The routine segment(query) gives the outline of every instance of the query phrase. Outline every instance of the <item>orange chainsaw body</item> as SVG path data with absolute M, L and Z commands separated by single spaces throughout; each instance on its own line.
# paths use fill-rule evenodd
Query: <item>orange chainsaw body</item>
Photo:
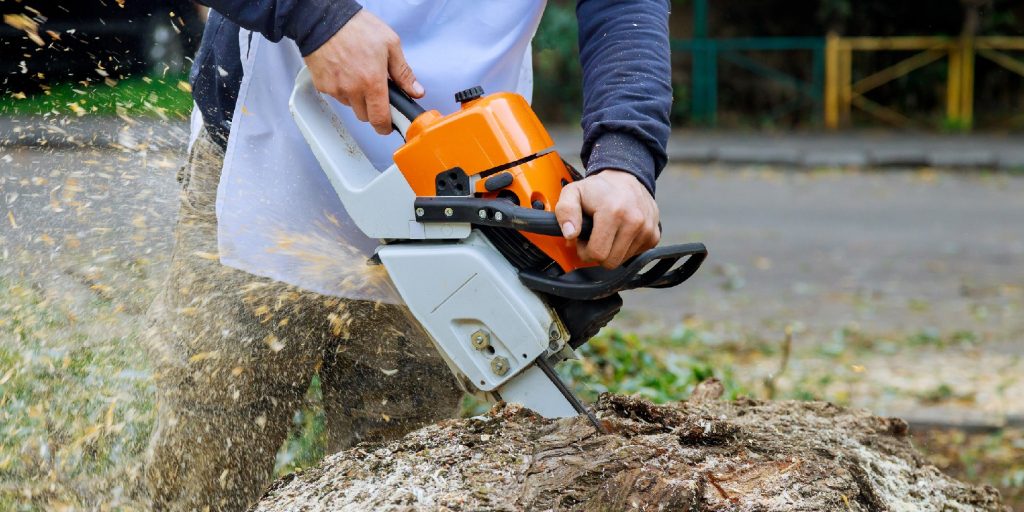
M 480 97 L 462 103 L 460 110 L 445 116 L 436 111 L 428 111 L 416 118 L 406 131 L 406 143 L 395 152 L 393 159 L 417 196 L 461 195 L 501 200 L 508 199 L 523 207 L 553 212 L 563 186 L 574 179 L 567 166 L 553 149 L 554 142 L 524 98 L 518 94 L 503 92 Z M 568 242 L 564 238 L 519 231 L 522 235 L 556 263 L 565 273 L 594 264 L 583 262 L 578 256 L 575 242 Z M 468 179 L 456 180 L 463 172 Z

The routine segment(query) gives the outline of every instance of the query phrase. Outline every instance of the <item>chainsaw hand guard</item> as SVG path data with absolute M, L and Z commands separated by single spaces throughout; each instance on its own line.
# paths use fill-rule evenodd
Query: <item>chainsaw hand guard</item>
M 522 270 L 519 274 L 520 281 L 528 288 L 551 295 L 576 300 L 593 300 L 605 298 L 621 291 L 642 288 L 667 288 L 675 286 L 689 279 L 699 268 L 707 256 L 707 250 L 703 243 L 691 243 L 654 248 L 635 256 L 620 267 L 613 269 L 607 269 L 600 267 L 585 267 L 557 277 L 548 276 L 540 272 L 529 270 Z M 677 264 L 682 258 L 686 258 L 682 264 Z

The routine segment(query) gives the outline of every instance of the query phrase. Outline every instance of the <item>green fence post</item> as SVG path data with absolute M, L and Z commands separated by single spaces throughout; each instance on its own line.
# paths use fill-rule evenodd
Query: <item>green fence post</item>
M 703 70 L 704 66 L 704 39 L 695 39 L 691 41 L 692 48 L 691 53 L 692 57 L 691 80 L 691 115 L 692 121 L 696 124 L 702 123 L 705 116 L 705 78 Z
M 708 35 L 708 22 L 707 18 L 708 8 L 707 0 L 694 0 L 694 11 L 693 15 L 694 19 L 693 33 L 692 37 L 695 39 L 705 39 Z
M 708 0 L 694 0 L 693 17 L 692 82 L 691 113 L 695 123 L 713 125 L 716 117 L 716 99 L 717 89 L 716 78 L 717 72 L 716 54 L 713 41 L 708 38 Z
M 706 90 L 705 103 L 706 116 L 705 121 L 711 128 L 717 125 L 717 60 L 718 56 L 716 41 L 707 38 L 707 43 L 705 49 L 705 58 Z

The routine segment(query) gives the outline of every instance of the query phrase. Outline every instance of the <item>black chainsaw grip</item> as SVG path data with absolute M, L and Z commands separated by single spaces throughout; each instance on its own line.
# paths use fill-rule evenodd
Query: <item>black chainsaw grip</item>
M 389 79 L 388 86 L 389 102 L 397 111 L 411 122 L 424 113 L 425 109 L 405 93 L 397 83 Z
M 555 214 L 549 211 L 520 207 L 509 201 L 478 198 L 470 196 L 430 196 L 416 198 L 414 204 L 417 210 L 417 220 L 421 222 L 466 222 L 477 225 L 508 228 L 524 232 L 561 237 L 562 232 Z M 590 237 L 593 227 L 592 217 L 583 216 L 579 239 L 586 241 Z
M 536 210 L 524 208 L 517 208 L 512 210 L 513 220 L 516 229 L 520 231 L 559 237 L 563 236 L 561 227 L 554 213 L 544 210 Z M 593 219 L 589 216 L 583 215 L 578 239 L 585 241 L 589 240 L 593 229 Z

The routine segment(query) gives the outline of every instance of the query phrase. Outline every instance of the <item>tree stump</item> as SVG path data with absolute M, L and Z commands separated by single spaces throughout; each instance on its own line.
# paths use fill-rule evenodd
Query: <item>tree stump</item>
M 660 406 L 639 398 L 604 394 L 595 407 L 609 434 L 599 434 L 583 417 L 548 421 L 519 406 L 499 404 L 484 416 L 448 421 L 422 428 L 395 442 L 364 445 L 327 457 L 319 467 L 277 481 L 254 509 L 258 511 L 377 510 L 556 510 L 601 511 L 640 510 L 693 511 L 946 511 L 1006 511 L 995 488 L 969 485 L 946 476 L 914 451 L 906 422 L 820 402 L 717 401 L 703 389 L 700 400 Z

